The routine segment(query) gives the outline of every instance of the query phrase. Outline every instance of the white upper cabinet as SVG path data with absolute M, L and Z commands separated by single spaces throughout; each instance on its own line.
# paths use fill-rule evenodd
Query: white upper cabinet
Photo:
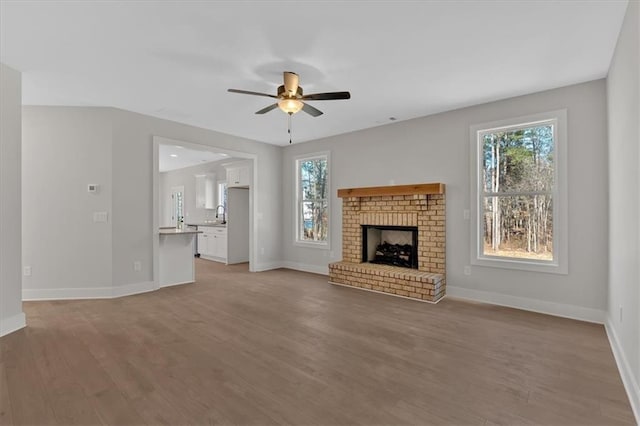
M 227 168 L 227 187 L 246 187 L 250 186 L 250 169 L 249 165 L 232 165 Z
M 205 174 L 203 175 L 195 175 L 196 183 L 196 208 L 213 209 L 215 208 L 215 174 Z

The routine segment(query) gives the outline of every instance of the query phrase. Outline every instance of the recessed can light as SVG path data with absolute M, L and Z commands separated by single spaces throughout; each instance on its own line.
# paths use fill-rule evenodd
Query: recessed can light
M 174 157 L 175 158 L 179 156 L 176 154 L 170 154 L 170 157 Z

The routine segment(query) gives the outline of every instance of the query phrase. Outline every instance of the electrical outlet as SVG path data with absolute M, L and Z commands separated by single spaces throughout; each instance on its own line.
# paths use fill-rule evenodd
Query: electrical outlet
M 464 209 L 466 210 L 463 210 L 463 216 L 464 220 L 469 220 L 470 218 L 470 211 L 468 209 Z
M 329 253 L 330 258 L 334 258 L 334 252 L 332 249 Z
M 467 275 L 471 275 L 471 267 L 469 265 L 465 265 L 464 268 L 464 274 Z
M 104 223 L 108 222 L 108 213 L 106 212 L 94 212 L 93 215 L 93 219 L 94 223 Z
M 265 254 L 265 250 L 264 247 L 261 247 L 260 250 L 260 254 L 263 255 Z
M 134 261 L 133 264 L 134 271 L 139 272 L 141 271 L 141 261 Z
M 24 269 L 24 273 L 23 271 L 24 276 L 31 276 L 32 272 L 32 270 L 31 266 L 25 266 Z

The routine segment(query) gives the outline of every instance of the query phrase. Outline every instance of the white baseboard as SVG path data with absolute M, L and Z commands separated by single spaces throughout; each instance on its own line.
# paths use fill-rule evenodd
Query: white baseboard
M 284 267 L 283 262 L 277 261 L 273 261 L 275 262 L 269 262 L 261 263 L 254 265 L 253 270 L 253 272 L 260 272 L 277 269 Z
M 227 264 L 227 259 L 211 256 L 201 254 L 199 258 L 211 261 L 215 261 L 215 262 Z
M 514 308 L 561 317 L 573 319 L 600 324 L 604 324 L 606 316 L 605 311 L 596 309 L 558 303 L 526 298 L 453 286 L 447 285 L 446 292 L 447 296 L 451 298 L 457 298 Z
M 25 327 L 26 325 L 26 318 L 24 313 L 20 311 L 20 313 L 12 316 L 8 318 L 0 320 L 0 337 L 4 336 Z
M 281 267 L 295 270 L 317 274 L 329 276 L 329 271 L 328 264 L 323 266 L 313 265 L 287 261 L 283 261 L 281 264 Z
M 126 296 L 148 292 L 153 291 L 159 289 L 152 280 L 147 282 L 144 282 L 128 284 L 122 286 L 112 287 L 112 297 L 114 298 Z
M 273 262 L 261 263 L 254 267 L 254 272 L 259 272 L 282 268 L 290 269 L 295 270 L 328 276 L 328 265 L 322 266 L 299 263 L 300 262 L 284 261 Z
M 162 284 L 161 283 L 160 288 L 165 288 L 182 285 L 195 283 L 193 282 L 195 281 L 185 281 L 183 282 L 179 282 L 166 284 Z
M 22 297 L 23 301 L 63 300 L 86 299 L 98 299 L 111 298 L 113 289 L 112 287 L 97 287 L 93 288 L 64 288 L 42 289 L 22 289 Z
M 607 316 L 607 320 L 605 323 L 605 328 L 618 368 L 634 414 L 637 424 L 640 424 L 640 386 L 633 373 L 621 345 L 611 318 Z
M 128 284 L 120 286 L 112 287 L 78 288 L 31 289 L 22 289 L 22 301 L 68 300 L 89 299 L 105 299 L 114 298 L 142 293 L 152 291 L 158 288 L 152 280 L 148 282 L 144 282 Z

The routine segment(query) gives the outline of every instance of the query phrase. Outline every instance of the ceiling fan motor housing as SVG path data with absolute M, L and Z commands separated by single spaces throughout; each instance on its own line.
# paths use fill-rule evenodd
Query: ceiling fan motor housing
M 277 97 L 280 98 L 287 98 L 289 97 L 284 85 L 282 85 L 278 87 L 277 92 Z M 303 91 L 302 87 L 298 86 L 296 91 L 295 98 L 301 98 L 303 95 Z

